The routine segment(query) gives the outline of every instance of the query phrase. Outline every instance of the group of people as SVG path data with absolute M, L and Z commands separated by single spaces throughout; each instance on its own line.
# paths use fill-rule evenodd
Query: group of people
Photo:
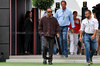
M 59 39 L 61 48 L 61 52 L 62 52 L 61 56 L 64 56 L 66 59 L 68 56 L 68 51 L 67 44 L 69 39 L 70 41 L 70 53 L 71 55 L 76 54 L 77 54 L 78 46 L 77 48 L 78 43 L 81 51 L 81 46 L 82 40 L 83 38 L 84 39 L 84 43 L 86 48 L 86 59 L 88 66 L 93 63 L 92 60 L 92 58 L 97 48 L 96 34 L 98 29 L 98 23 L 97 19 L 96 19 L 91 16 L 91 12 L 90 10 L 86 10 L 85 13 L 85 17 L 86 17 L 82 22 L 81 24 L 80 19 L 77 18 L 77 13 L 78 15 L 77 11 L 74 11 L 72 15 L 72 12 L 68 9 L 66 7 L 67 4 L 66 1 L 61 1 L 61 4 L 62 8 L 57 10 L 55 15 L 54 18 L 52 14 L 52 10 L 51 8 L 47 8 L 45 16 L 42 16 L 44 17 L 40 19 L 39 24 L 39 28 L 38 26 L 39 33 L 41 37 L 43 46 L 43 64 L 47 64 L 47 59 L 50 65 L 52 64 L 53 56 L 53 50 L 55 38 L 56 35 Z M 31 42 L 33 30 L 32 27 L 32 14 L 31 12 L 27 12 L 25 17 L 26 19 L 25 18 L 25 23 L 23 28 L 23 32 L 27 32 L 26 33 L 24 37 L 25 37 L 24 40 L 25 38 L 24 46 L 25 54 L 28 54 L 28 46 L 29 42 Z M 47 57 L 48 48 L 49 46 L 49 57 Z M 83 34 L 84 31 L 84 36 L 82 39 Z M 78 37 L 79 35 L 79 39 Z
M 96 35 L 98 28 L 98 23 L 97 19 L 93 18 L 92 19 L 91 12 L 90 10 L 86 10 L 85 13 L 85 17 L 86 17 L 82 22 L 81 24 L 80 21 L 77 17 L 76 19 L 77 15 L 77 11 L 74 11 L 72 15 L 72 12 L 68 9 L 66 7 L 67 4 L 66 1 L 61 1 L 61 4 L 62 8 L 56 11 L 56 13 L 54 17 L 52 15 L 52 10 L 51 8 L 47 8 L 46 15 L 40 20 L 38 29 L 39 31 L 40 36 L 42 37 L 43 47 L 43 64 L 47 64 L 47 59 L 50 65 L 52 64 L 53 57 L 52 59 L 53 53 L 53 49 L 55 36 L 59 37 L 60 41 L 60 44 L 62 52 L 61 56 L 64 56 L 66 59 L 68 56 L 67 41 L 67 37 L 68 35 L 67 34 L 69 30 L 70 42 L 70 53 L 73 54 L 77 54 L 77 46 L 78 42 L 82 43 L 80 42 L 82 42 L 83 31 L 84 33 L 84 41 L 86 49 L 86 58 L 88 66 L 90 66 L 91 63 L 92 65 L 92 58 L 96 50 L 97 46 Z M 49 57 L 47 57 L 47 51 L 49 45 Z M 78 40 L 78 35 L 80 36 L 79 39 L 79 42 Z M 80 35 L 79 33 L 80 30 Z

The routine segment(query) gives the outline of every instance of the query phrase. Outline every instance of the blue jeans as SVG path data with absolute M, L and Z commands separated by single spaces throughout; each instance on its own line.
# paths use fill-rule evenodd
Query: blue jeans
M 54 56 L 55 55 L 57 54 L 56 50 L 57 50 L 55 46 L 53 48 L 54 52 Z
M 91 36 L 93 35 L 85 34 L 84 37 L 84 41 L 86 48 L 86 59 L 88 63 L 90 57 L 91 59 L 96 51 L 97 47 L 96 36 L 94 40 L 91 40 Z
M 68 52 L 67 45 L 67 35 L 68 27 L 67 26 L 65 27 L 60 27 L 61 33 L 59 39 L 60 37 L 60 42 L 62 51 L 62 55 L 68 56 Z

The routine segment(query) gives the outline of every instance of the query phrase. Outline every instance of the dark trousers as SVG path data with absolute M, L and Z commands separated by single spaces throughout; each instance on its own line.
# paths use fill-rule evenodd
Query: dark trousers
M 53 53 L 54 40 L 53 38 L 49 38 L 49 37 L 42 36 L 43 44 L 43 58 L 45 59 L 49 59 L 49 61 L 52 61 L 53 57 L 52 59 Z M 47 49 L 49 45 L 49 58 L 47 58 Z
M 29 51 L 30 50 L 30 46 L 32 41 L 32 35 L 26 35 L 28 34 L 24 35 L 24 51 Z

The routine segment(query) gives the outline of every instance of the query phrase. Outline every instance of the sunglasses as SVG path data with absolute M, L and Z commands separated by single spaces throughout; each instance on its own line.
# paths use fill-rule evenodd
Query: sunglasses
M 52 13 L 52 11 L 48 11 L 48 13 Z

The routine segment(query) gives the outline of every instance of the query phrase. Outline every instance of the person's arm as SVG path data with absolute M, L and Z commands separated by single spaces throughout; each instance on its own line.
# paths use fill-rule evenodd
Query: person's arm
M 80 31 L 80 36 L 79 41 L 82 42 L 82 37 L 85 26 L 84 25 L 82 21 Z
M 75 27 L 74 23 L 73 16 L 70 10 L 70 16 L 69 17 L 71 24 L 72 29 L 71 30 L 72 34 L 74 31 L 74 27 Z
M 98 29 L 98 21 L 96 19 L 95 27 L 94 25 L 95 29 L 94 33 L 91 37 L 91 40 L 94 40 L 95 37 Z
M 95 30 L 93 35 L 96 36 L 97 30 Z
M 79 39 L 81 43 L 82 41 L 82 36 L 83 32 L 84 31 L 80 30 L 80 38 Z
M 74 30 L 75 25 L 74 24 L 73 16 L 71 12 L 70 13 L 69 17 L 71 24 L 71 26 Z
M 95 36 L 96 36 L 97 30 L 95 30 L 93 35 L 91 36 L 91 40 L 94 40 Z
M 38 28 L 40 36 L 41 35 L 42 37 L 43 33 L 43 23 L 42 19 L 40 19 Z
M 83 24 L 81 28 L 80 31 L 80 38 L 82 38 L 83 32 L 84 29 L 82 28 L 83 26 Z

